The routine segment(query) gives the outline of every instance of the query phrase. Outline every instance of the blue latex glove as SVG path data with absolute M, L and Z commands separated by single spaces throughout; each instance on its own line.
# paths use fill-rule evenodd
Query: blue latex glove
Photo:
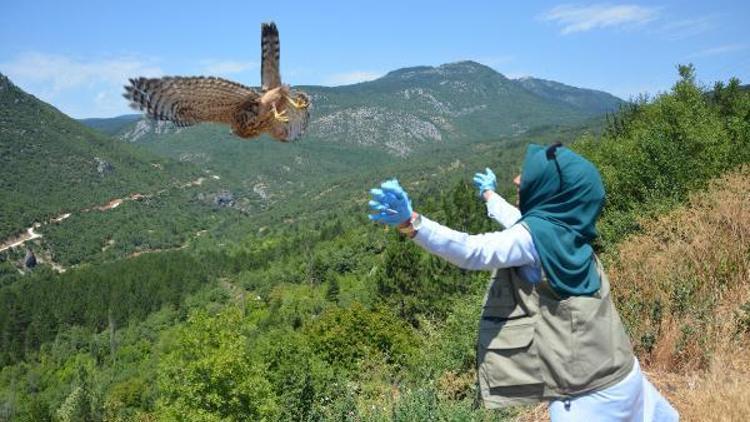
M 478 189 L 480 198 L 483 195 L 484 191 L 489 190 L 496 191 L 496 177 L 494 173 L 489 168 L 485 168 L 485 173 L 476 173 L 473 179 L 474 185 Z
M 384 181 L 379 188 L 375 188 L 370 190 L 373 199 L 369 201 L 369 205 L 371 212 L 369 215 L 370 220 L 380 223 L 395 226 L 399 225 L 407 221 L 411 218 L 413 210 L 407 194 L 395 179 Z

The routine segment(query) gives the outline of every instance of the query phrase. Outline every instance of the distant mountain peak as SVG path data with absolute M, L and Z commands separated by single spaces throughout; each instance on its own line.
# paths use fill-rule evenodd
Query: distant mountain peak
M 422 77 L 462 77 L 469 76 L 473 74 L 485 74 L 506 77 L 488 66 L 471 60 L 464 60 L 442 64 L 438 66 L 421 66 L 407 67 L 394 70 L 385 75 L 382 79 L 410 79 Z
M 460 60 L 462 61 L 450 62 L 441 65 L 437 68 L 454 70 L 471 71 L 490 71 L 494 73 L 499 73 L 490 67 L 475 61 L 471 60 Z

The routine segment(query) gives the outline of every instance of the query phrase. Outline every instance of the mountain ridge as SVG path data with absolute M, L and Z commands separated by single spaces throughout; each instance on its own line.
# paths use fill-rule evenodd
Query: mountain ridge
M 575 107 L 580 107 L 598 110 L 603 113 L 615 111 L 611 106 L 613 102 L 621 104 L 625 102 L 613 95 L 604 91 L 577 87 L 546 79 L 530 77 L 523 77 L 514 80 L 525 88 L 543 97 L 560 101 L 567 103 Z
M 335 87 L 304 85 L 298 87 L 309 92 L 313 100 L 311 121 L 306 139 L 338 145 L 350 145 L 383 151 L 395 156 L 405 158 L 424 148 L 429 149 L 444 143 L 462 143 L 522 133 L 532 128 L 544 125 L 577 122 L 618 109 L 624 101 L 610 94 L 539 79 L 531 87 L 528 82 L 511 79 L 489 67 L 473 61 L 461 61 L 435 66 L 418 66 L 396 69 L 375 80 Z M 98 119 L 87 123 L 93 127 L 109 124 L 117 129 L 107 131 L 125 140 L 136 140 L 144 135 L 144 124 L 132 122 L 123 126 L 114 121 L 108 123 Z M 156 135 L 162 135 L 170 129 L 152 123 L 150 130 Z M 117 116 L 118 121 L 127 117 Z

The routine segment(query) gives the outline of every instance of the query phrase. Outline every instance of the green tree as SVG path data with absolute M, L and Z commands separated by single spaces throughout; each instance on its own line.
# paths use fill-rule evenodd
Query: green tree
M 242 309 L 231 307 L 214 316 L 210 316 L 204 312 L 193 313 L 183 327 L 175 329 L 173 342 L 166 351 L 159 365 L 158 383 L 161 396 L 157 403 L 157 413 L 163 418 L 170 420 L 206 420 L 253 421 L 275 420 L 279 408 L 263 363 L 250 353 L 247 346 L 253 326 L 245 325 Z
M 414 330 L 404 322 L 386 310 L 368 310 L 360 304 L 356 303 L 347 308 L 332 307 L 305 326 L 305 333 L 309 338 L 316 352 L 327 362 L 333 366 L 345 371 L 353 370 L 362 359 L 375 360 L 383 360 L 390 364 L 401 366 L 406 365 L 417 352 L 418 341 L 414 336 Z
M 95 407 L 95 401 L 90 388 L 88 380 L 88 373 L 84 366 L 80 366 L 77 374 L 76 385 L 57 410 L 56 415 L 58 420 L 62 422 L 87 422 L 97 420 L 94 409 Z
M 335 277 L 334 277 L 328 282 L 328 286 L 326 292 L 326 299 L 332 302 L 336 302 L 338 299 L 338 295 L 340 291 L 339 283 Z
M 389 237 L 383 260 L 383 266 L 377 277 L 377 287 L 378 295 L 389 305 L 395 306 L 400 316 L 413 324 L 417 323 L 416 315 L 424 310 L 425 303 L 418 298 L 423 289 L 423 279 L 422 269 L 419 264 L 420 256 L 418 249 L 412 242 L 397 234 Z

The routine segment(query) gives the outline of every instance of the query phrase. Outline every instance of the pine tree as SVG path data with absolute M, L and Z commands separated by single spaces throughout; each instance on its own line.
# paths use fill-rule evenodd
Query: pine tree
M 326 299 L 332 302 L 337 302 L 340 289 L 338 282 L 334 276 L 328 283 L 328 287 L 326 291 Z
M 87 379 L 88 373 L 84 366 L 80 366 L 78 371 L 76 385 L 58 409 L 56 413 L 58 420 L 62 422 L 86 422 L 95 420 L 93 413 L 93 399 Z

